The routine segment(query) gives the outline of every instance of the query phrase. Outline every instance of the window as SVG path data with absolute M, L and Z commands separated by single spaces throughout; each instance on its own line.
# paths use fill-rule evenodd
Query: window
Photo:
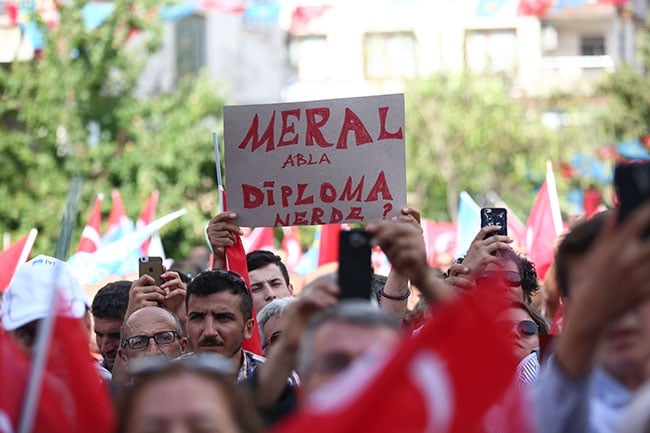
M 466 33 L 465 50 L 465 61 L 468 68 L 475 72 L 500 72 L 515 73 L 517 64 L 517 50 L 516 31 L 506 29 L 504 30 L 471 30 Z
M 193 15 L 183 18 L 176 23 L 176 58 L 177 78 L 180 79 L 184 77 L 197 75 L 206 64 L 205 36 L 206 32 L 205 18 L 202 16 Z
M 582 56 L 600 56 L 605 55 L 605 41 L 604 37 L 600 36 L 601 37 L 582 37 L 580 41 L 580 52 Z
M 415 35 L 411 32 L 393 32 L 389 33 L 368 33 L 364 35 L 364 65 L 366 78 L 371 79 L 412 78 L 417 77 L 417 69 L 416 42 Z
M 293 37 L 290 43 L 289 52 L 289 59 L 292 66 L 296 71 L 300 81 L 315 81 L 324 80 L 328 78 L 330 74 L 330 64 L 326 37 L 321 35 L 312 35 L 308 36 Z

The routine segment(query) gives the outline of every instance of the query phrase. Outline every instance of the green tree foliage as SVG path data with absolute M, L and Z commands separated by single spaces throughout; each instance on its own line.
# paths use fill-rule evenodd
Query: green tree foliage
M 2 160 L 0 175 L 0 230 L 11 233 L 14 239 L 34 227 L 40 229 L 34 252 L 52 254 L 59 233 L 61 217 L 72 176 L 83 177 L 83 187 L 76 227 L 70 248 L 74 250 L 96 194 L 103 191 L 109 198 L 111 188 L 119 188 L 129 215 L 134 218 L 153 189 L 160 190 L 158 216 L 185 207 L 189 213 L 164 229 L 162 235 L 168 254 L 172 257 L 184 257 L 193 245 L 204 243 L 203 232 L 205 221 L 216 212 L 217 204 L 211 134 L 220 124 L 224 95 L 205 77 L 182 82 L 173 93 L 146 99 L 135 98 L 133 91 L 147 56 L 160 46 L 162 23 L 157 12 L 162 3 L 157 0 L 116 0 L 114 10 L 105 23 L 95 29 L 84 28 L 81 9 L 85 1 L 72 2 L 60 8 L 61 22 L 55 29 L 46 33 L 46 46 L 40 60 L 12 64 L 0 72 L 0 153 Z M 99 126 L 100 134 L 92 139 L 89 125 Z M 110 200 L 104 200 L 104 215 L 110 210 Z M 137 39 L 129 37 L 135 29 L 141 32 Z
M 636 139 L 650 132 L 650 78 L 647 73 L 650 68 L 650 33 L 647 28 L 638 30 L 638 56 L 640 67 L 635 67 L 631 65 L 624 65 L 605 79 L 599 89 L 606 98 L 608 107 L 607 113 L 603 116 L 603 120 L 613 138 L 617 140 L 623 140 Z
M 411 83 L 406 92 L 407 133 L 408 188 L 414 193 L 409 199 L 426 217 L 439 220 L 456 219 L 459 193 L 465 189 L 476 199 L 491 191 L 495 191 L 522 216 L 526 216 L 534 197 L 534 188 L 543 182 L 546 158 L 555 145 L 550 131 L 539 122 L 539 109 L 510 97 L 508 83 L 500 76 L 477 76 L 465 71 L 461 74 L 440 73 Z

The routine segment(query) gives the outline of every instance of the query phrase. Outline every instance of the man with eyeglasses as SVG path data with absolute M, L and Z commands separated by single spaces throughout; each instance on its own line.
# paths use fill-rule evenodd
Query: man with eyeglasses
M 185 353 L 187 346 L 187 340 L 184 336 L 179 319 L 172 313 L 164 308 L 156 307 L 143 307 L 132 314 L 127 318 L 122 327 L 118 356 L 126 363 L 145 357 L 156 356 L 173 359 Z

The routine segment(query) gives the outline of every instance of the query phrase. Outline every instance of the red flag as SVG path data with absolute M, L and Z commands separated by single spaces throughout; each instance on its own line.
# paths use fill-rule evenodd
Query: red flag
M 339 234 L 342 229 L 342 224 L 328 224 L 320 226 L 320 241 L 318 259 L 318 267 L 322 266 L 326 264 L 338 261 Z
M 456 247 L 457 227 L 457 223 L 453 222 L 437 222 L 424 219 L 422 222 L 422 226 L 429 264 L 433 267 L 447 266 L 453 263 Z
M 588 219 L 601 210 L 602 200 L 602 193 L 598 188 L 594 187 L 590 187 L 585 191 L 583 201 L 583 206 L 586 218 Z
M 200 3 L 200 9 L 214 11 L 226 14 L 242 14 L 246 10 L 246 6 L 244 1 L 238 0 L 202 0 Z
M 520 0 L 518 7 L 518 15 L 530 15 L 540 17 L 542 17 L 546 15 L 550 9 L 553 3 L 553 0 Z
M 486 300 L 484 291 L 476 290 L 436 309 L 434 313 L 435 319 L 428 322 L 419 332 L 404 340 L 387 358 L 367 353 L 343 373 L 310 396 L 298 413 L 275 429 L 273 433 L 323 432 L 354 433 L 364 431 L 381 433 L 396 432 L 422 433 L 427 432 L 482 432 L 483 415 L 500 400 L 510 385 L 517 364 L 512 349 L 513 342 L 497 330 L 496 321 L 504 304 L 504 299 Z
M 138 219 L 136 223 L 136 229 L 144 227 L 154 221 L 158 202 L 159 194 L 158 190 L 154 190 L 143 206 L 140 214 Z M 141 256 L 149 256 L 149 246 L 151 242 L 151 238 L 148 238 L 141 246 Z
M 102 218 L 101 207 L 104 196 L 101 193 L 96 196 L 95 202 L 88 221 L 83 230 L 76 252 L 86 252 L 90 253 L 94 252 L 99 248 L 101 241 L 101 235 L 100 237 Z
M 6 250 L 0 252 L 0 292 L 4 292 L 11 281 L 17 267 L 28 260 L 35 239 L 38 232 L 37 229 L 33 229 L 13 244 Z
M 125 207 L 120 194 L 118 190 L 114 189 L 111 194 L 112 206 L 108 219 L 108 226 L 104 235 L 101 241 L 105 244 L 112 242 L 120 238 L 133 231 L 133 222 L 128 217 L 126 213 Z
M 115 427 L 115 416 L 108 387 L 98 373 L 88 349 L 88 340 L 79 320 L 72 318 L 56 317 L 55 324 L 47 364 L 42 383 L 32 431 L 36 433 L 42 432 L 63 433 L 112 433 Z M 0 378 L 3 385 L 3 391 L 0 395 L 0 418 L 5 414 L 14 426 L 18 424 L 31 368 L 31 362 L 26 354 L 18 348 L 8 335 L 4 334 L 0 336 Z
M 562 223 L 553 173 L 551 169 L 548 169 L 546 179 L 539 191 L 528 218 L 526 225 L 526 250 L 528 259 L 535 264 L 538 276 L 542 280 L 543 280 L 554 257 L 554 243 L 556 238 L 562 231 Z
M 250 281 L 247 268 L 246 253 L 240 236 L 236 235 L 235 243 L 232 247 L 226 246 L 224 249 L 226 257 L 226 265 L 227 269 L 240 275 L 244 280 L 249 291 L 250 291 Z M 242 344 L 243 349 L 262 356 L 263 352 L 256 317 L 256 312 L 253 307 L 252 318 L 253 322 L 253 336 L 249 339 L 245 339 Z M 221 190 L 220 199 L 223 205 L 223 212 L 227 210 L 226 190 Z
M 275 249 L 274 229 L 271 227 L 256 227 L 241 239 L 244 246 L 244 250 L 247 252 L 258 250 L 267 250 L 274 251 Z
M 288 269 L 293 272 L 298 265 L 303 254 L 298 227 L 294 226 L 282 227 L 283 232 L 282 249 L 286 255 L 285 263 Z

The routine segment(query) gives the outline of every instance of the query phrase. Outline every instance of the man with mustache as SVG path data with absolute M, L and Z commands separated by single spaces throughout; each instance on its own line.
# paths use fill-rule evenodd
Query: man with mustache
M 264 362 L 264 358 L 243 350 L 242 346 L 243 340 L 253 337 L 252 299 L 244 281 L 238 274 L 223 270 L 204 271 L 195 277 L 187 287 L 186 303 L 187 313 L 187 336 L 194 353 L 217 353 L 230 359 L 239 370 L 237 380 L 241 381 L 251 376 L 254 370 Z

